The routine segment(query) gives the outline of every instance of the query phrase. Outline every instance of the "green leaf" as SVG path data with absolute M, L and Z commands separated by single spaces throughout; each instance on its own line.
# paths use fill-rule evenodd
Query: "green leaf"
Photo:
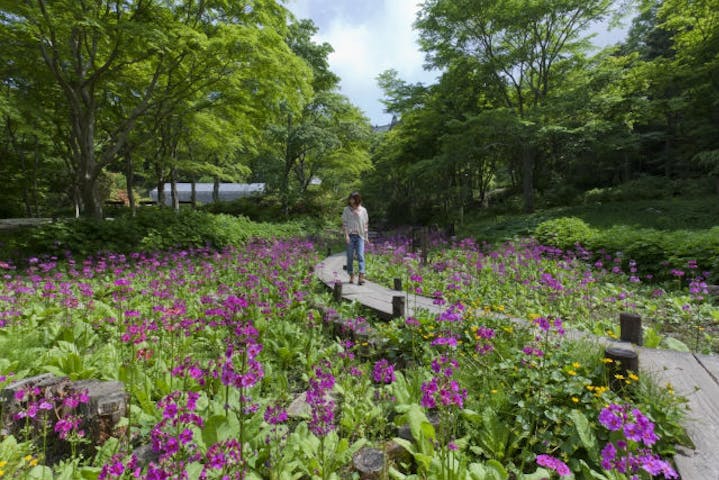
M 468 466 L 469 475 L 472 480 L 507 480 L 509 475 L 505 468 L 498 462 L 494 460 L 491 460 L 483 464 L 479 463 L 473 463 Z
M 682 352 L 691 352 L 690 348 L 686 344 L 679 340 L 672 337 L 666 337 L 663 342 L 663 345 L 667 348 L 671 350 Z
M 586 416 L 581 412 L 575 409 L 570 412 L 569 417 L 573 422 L 583 446 L 592 455 L 596 452 L 597 448 L 596 437 Z
M 214 415 L 209 418 L 205 423 L 205 427 L 202 431 L 202 437 L 205 444 L 209 446 L 216 443 L 234 438 L 236 438 L 239 431 L 239 422 L 234 416 Z
M 540 467 L 534 472 L 530 474 L 520 474 L 517 476 L 517 480 L 544 480 L 550 478 L 552 474 L 551 471 Z M 569 478 L 573 478 L 573 474 L 572 476 Z
M 48 480 L 53 478 L 53 473 L 51 468 L 43 465 L 37 465 L 31 469 L 28 473 L 28 478 L 36 480 Z

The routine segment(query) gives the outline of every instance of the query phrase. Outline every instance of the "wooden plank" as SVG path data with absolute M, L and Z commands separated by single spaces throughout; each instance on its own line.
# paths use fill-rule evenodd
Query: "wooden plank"
M 716 455 L 716 451 L 719 446 L 719 386 L 715 379 L 693 355 L 688 353 L 650 349 L 640 349 L 640 369 L 649 373 L 661 385 L 671 384 L 677 394 L 687 398 L 689 410 L 684 425 L 689 436 L 695 444 L 695 449 L 683 451 L 674 458 L 682 480 L 719 480 L 719 460 Z
M 707 371 L 710 376 L 712 376 L 715 382 L 719 383 L 719 357 L 715 356 L 705 355 L 701 355 L 697 354 L 696 357 L 698 361 Z

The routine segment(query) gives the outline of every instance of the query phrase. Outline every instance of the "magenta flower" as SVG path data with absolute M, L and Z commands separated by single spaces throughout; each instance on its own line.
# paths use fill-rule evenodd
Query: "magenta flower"
M 654 431 L 654 424 L 638 409 L 623 405 L 612 404 L 600 411 L 599 422 L 608 429 L 623 436 L 616 440 L 608 442 L 601 451 L 601 467 L 609 471 L 614 470 L 623 474 L 629 474 L 638 479 L 637 472 L 641 469 L 653 475 L 661 474 L 668 479 L 678 478 L 678 476 L 668 463 L 652 453 L 649 447 L 655 444 L 658 438 Z
M 376 383 L 390 384 L 394 382 L 396 378 L 394 371 L 394 365 L 389 363 L 389 360 L 383 359 L 375 363 L 373 370 L 373 381 Z
M 268 406 L 264 414 L 264 419 L 268 424 L 273 425 L 277 425 L 285 422 L 288 418 L 287 412 L 284 408 L 279 405 L 272 406 Z
M 542 454 L 537 456 L 536 461 L 538 465 L 548 468 L 557 472 L 560 477 L 569 476 L 572 474 L 568 466 L 562 461 L 555 457 L 546 454 Z
M 306 400 L 311 409 L 311 419 L 309 425 L 310 431 L 319 437 L 324 437 L 335 428 L 335 420 L 334 415 L 335 403 L 330 394 L 335 385 L 335 379 L 329 370 L 325 370 L 321 367 L 315 368 L 315 378 L 310 379 L 310 387 L 306 394 Z

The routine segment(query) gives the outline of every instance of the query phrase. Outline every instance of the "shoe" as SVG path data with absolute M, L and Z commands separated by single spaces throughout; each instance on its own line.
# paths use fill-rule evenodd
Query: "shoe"
M 361 273 L 359 274 L 358 285 L 363 285 L 365 282 L 365 274 Z
M 350 274 L 349 283 L 352 284 L 354 283 L 355 278 L 354 274 Z

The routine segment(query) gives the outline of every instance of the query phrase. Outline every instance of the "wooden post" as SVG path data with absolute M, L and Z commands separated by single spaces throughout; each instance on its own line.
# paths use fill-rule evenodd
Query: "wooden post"
M 326 255 L 327 257 L 331 256 L 331 248 L 328 244 L 326 249 L 327 253 Z
M 404 318 L 405 314 L 405 296 L 392 296 L 392 316 L 397 317 Z
M 394 290 L 398 291 L 402 291 L 402 282 L 401 278 L 394 278 Z
M 340 281 L 336 281 L 334 284 L 333 292 L 335 301 L 340 302 L 342 299 L 342 284 Z
M 609 379 L 609 384 L 613 390 L 617 390 L 621 389 L 629 372 L 638 372 L 639 368 L 639 362 L 638 355 L 634 350 L 618 347 L 610 346 L 605 349 L 605 358 L 613 361 L 608 363 Z M 616 376 L 622 376 L 619 378 Z
M 641 318 L 639 315 L 628 313 L 620 313 L 620 339 L 637 345 L 642 345 L 643 343 Z

